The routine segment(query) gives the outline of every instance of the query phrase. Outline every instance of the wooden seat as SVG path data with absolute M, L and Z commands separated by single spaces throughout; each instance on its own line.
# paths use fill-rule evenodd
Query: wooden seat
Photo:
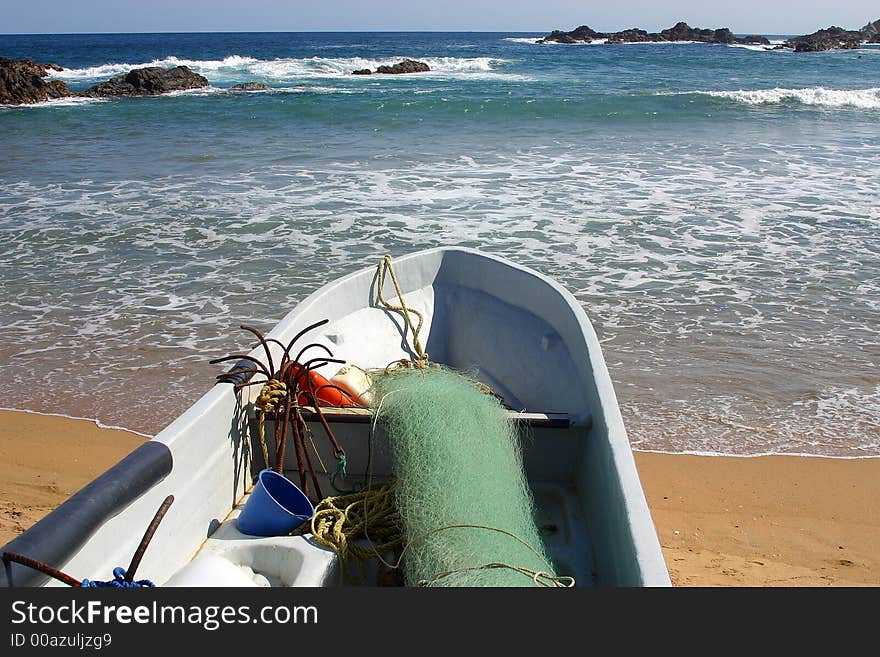
M 569 428 L 572 423 L 568 413 L 546 412 L 520 412 L 509 410 L 507 416 L 511 419 L 531 427 L 552 428 Z M 369 423 L 373 416 L 372 409 L 361 407 L 327 407 L 321 406 L 321 412 L 328 423 Z M 318 421 L 318 415 L 312 406 L 301 406 L 302 417 L 307 421 Z M 269 413 L 266 418 L 273 418 L 275 414 Z

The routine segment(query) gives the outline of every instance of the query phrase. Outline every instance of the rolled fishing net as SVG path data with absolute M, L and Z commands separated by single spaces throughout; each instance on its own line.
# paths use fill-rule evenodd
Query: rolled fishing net
M 396 479 L 396 504 L 403 523 L 405 548 L 402 567 L 407 585 L 458 586 L 531 586 L 555 576 L 536 523 L 532 495 L 525 478 L 517 430 L 496 398 L 479 390 L 476 383 L 452 370 L 428 369 L 397 369 L 374 377 L 374 400 L 378 421 L 386 436 Z

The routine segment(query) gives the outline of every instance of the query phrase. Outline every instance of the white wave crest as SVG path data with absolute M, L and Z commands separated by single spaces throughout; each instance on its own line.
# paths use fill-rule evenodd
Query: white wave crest
M 129 64 L 115 63 L 111 63 L 98 66 L 75 69 L 68 69 L 66 68 L 61 71 L 52 71 L 47 79 L 78 80 L 83 79 L 83 80 L 112 77 L 129 71 L 133 66 Z
M 64 69 L 59 72 L 54 72 L 51 77 L 68 80 L 86 80 L 106 78 L 125 73 L 135 68 L 156 66 L 166 68 L 183 65 L 201 74 L 209 73 L 241 71 L 258 63 L 257 59 L 233 55 L 220 60 L 191 60 L 171 57 L 138 63 L 110 63 L 97 66 L 74 69 Z
M 701 91 L 693 93 L 734 100 L 752 105 L 765 104 L 776 104 L 786 101 L 796 101 L 807 105 L 833 107 L 852 107 L 862 109 L 880 109 L 880 87 L 875 88 L 846 90 L 840 89 L 830 89 L 822 87 L 808 87 L 810 88 L 792 89 L 780 88 L 752 90 L 724 91 Z
M 102 98 L 91 98 L 85 97 L 72 96 L 63 98 L 53 99 L 37 103 L 28 104 L 8 105 L 0 104 L 0 108 L 20 110 L 34 108 L 57 107 L 63 107 L 84 105 L 107 102 Z
M 270 60 L 263 60 L 236 55 L 232 55 L 219 60 L 194 60 L 171 57 L 144 63 L 109 63 L 98 66 L 75 69 L 66 69 L 55 73 L 52 77 L 65 80 L 83 80 L 104 79 L 127 72 L 135 68 L 154 66 L 167 68 L 183 65 L 215 82 L 225 82 L 255 77 L 268 81 L 282 81 L 306 78 L 322 78 L 347 76 L 357 69 L 375 69 L 383 65 L 392 65 L 407 57 L 403 56 L 382 59 L 313 57 L 309 58 L 281 58 Z M 427 63 L 433 74 L 446 75 L 492 73 L 494 64 L 505 61 L 484 57 L 465 58 L 447 57 L 417 57 Z
M 785 52 L 781 50 L 775 50 L 773 46 L 758 44 L 724 44 L 729 47 L 749 50 L 756 51 L 762 51 Z
M 429 57 L 422 60 L 430 66 L 432 70 L 452 72 L 469 71 L 481 71 L 485 72 L 493 70 L 492 61 L 501 61 L 486 57 L 468 58 L 441 57 L 436 58 Z

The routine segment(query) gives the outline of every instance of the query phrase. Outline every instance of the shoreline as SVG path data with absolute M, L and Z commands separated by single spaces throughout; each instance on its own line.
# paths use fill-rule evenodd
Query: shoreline
M 632 448 L 633 454 L 651 454 L 672 456 L 718 457 L 736 459 L 745 459 L 769 457 L 802 458 L 828 459 L 835 460 L 851 460 L 880 459 L 880 454 L 857 456 L 777 452 L 765 452 L 749 454 L 741 454 L 717 452 L 689 451 L 670 451 Z M 0 407 L 0 414 L 7 413 L 23 413 L 69 420 L 80 420 L 92 423 L 98 429 L 112 430 L 140 436 L 147 440 L 158 434 L 151 434 L 116 425 L 106 425 L 99 419 L 81 416 L 75 416 L 62 413 L 56 413 L 9 407 Z
M 745 456 L 684 454 L 633 450 L 636 465 L 672 581 L 676 587 L 759 587 L 880 586 L 880 457 L 839 457 L 776 455 Z M 0 545 L 7 543 L 150 437 L 118 428 L 105 428 L 96 420 L 22 410 L 0 408 Z
M 149 434 L 125 427 L 114 425 L 106 425 L 98 419 L 89 417 L 68 415 L 64 413 L 56 413 L 9 407 L 0 407 L 0 414 L 8 412 L 11 413 L 23 413 L 49 417 L 54 417 L 69 420 L 80 420 L 92 423 L 97 429 L 101 429 L 119 431 L 140 436 L 146 439 L 151 439 L 156 434 Z
M 93 420 L 23 411 L 2 409 L 0 413 L 0 546 L 5 544 L 51 511 L 146 440 L 144 436 L 116 428 L 102 428 Z

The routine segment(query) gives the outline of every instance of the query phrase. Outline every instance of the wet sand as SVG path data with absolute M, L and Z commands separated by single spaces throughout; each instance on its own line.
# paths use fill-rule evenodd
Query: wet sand
M 854 460 L 776 456 L 748 458 L 635 453 L 636 462 L 674 586 L 797 586 L 880 586 L 880 458 Z M 100 428 L 91 421 L 0 410 L 0 545 L 5 544 L 143 442 L 146 438 L 130 432 Z

